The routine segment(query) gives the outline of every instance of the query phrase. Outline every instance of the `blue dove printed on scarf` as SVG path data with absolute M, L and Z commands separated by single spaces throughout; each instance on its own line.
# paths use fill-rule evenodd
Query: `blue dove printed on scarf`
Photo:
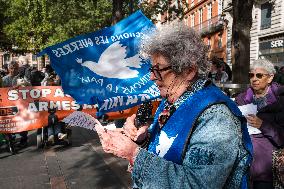
M 51 65 L 62 80 L 62 86 L 64 93 L 70 95 L 80 104 L 98 104 L 99 108 L 98 116 L 108 112 L 122 110 L 135 106 L 149 100 L 154 99 L 159 97 L 159 91 L 155 83 L 150 80 L 150 76 L 149 69 L 151 65 L 150 60 L 142 59 L 139 55 L 139 44 L 145 33 L 153 30 L 154 26 L 149 19 L 145 17 L 141 11 L 138 11 L 111 27 L 102 29 L 102 30 L 73 38 L 61 43 L 48 47 L 41 52 L 38 56 L 46 54 L 50 57 Z

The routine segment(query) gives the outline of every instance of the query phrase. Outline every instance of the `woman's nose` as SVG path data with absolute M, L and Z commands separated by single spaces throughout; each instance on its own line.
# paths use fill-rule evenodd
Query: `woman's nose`
M 259 80 L 256 76 L 255 74 L 254 76 L 250 79 L 254 81 Z
M 154 72 L 150 72 L 150 80 L 154 81 L 157 80 L 157 79 L 153 73 Z

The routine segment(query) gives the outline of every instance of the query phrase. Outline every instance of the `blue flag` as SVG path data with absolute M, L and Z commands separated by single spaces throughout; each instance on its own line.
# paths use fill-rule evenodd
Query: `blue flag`
M 38 56 L 46 54 L 50 57 L 51 65 L 60 77 L 62 82 L 63 93 L 71 95 L 79 104 L 98 104 L 99 108 L 98 116 L 108 112 L 122 110 L 129 108 L 142 103 L 145 101 L 157 98 L 160 95 L 157 86 L 150 79 L 149 69 L 151 65 L 150 61 L 141 58 L 138 53 L 139 49 L 139 42 L 143 37 L 145 31 L 151 30 L 154 26 L 148 18 L 144 16 L 141 11 L 138 11 L 111 27 L 102 29 L 102 30 L 73 38 L 61 43 L 45 48 Z

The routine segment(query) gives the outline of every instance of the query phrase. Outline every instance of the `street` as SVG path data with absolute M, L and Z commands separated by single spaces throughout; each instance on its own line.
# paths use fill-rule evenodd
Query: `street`
M 41 149 L 36 149 L 36 131 L 29 131 L 29 147 L 20 150 L 16 155 L 12 155 L 5 150 L 5 145 L 1 146 L 0 157 L 0 188 L 11 189 L 64 189 L 68 188 L 93 189 L 105 189 L 103 188 L 115 189 L 130 188 L 131 182 L 130 173 L 127 172 L 127 161 L 115 157 L 109 154 L 103 152 L 96 133 L 82 128 L 72 128 L 72 146 L 64 146 L 56 145 L 49 148 Z

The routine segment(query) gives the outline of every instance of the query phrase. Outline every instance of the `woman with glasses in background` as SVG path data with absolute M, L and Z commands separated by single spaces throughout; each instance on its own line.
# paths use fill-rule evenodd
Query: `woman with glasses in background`
M 132 167 L 132 177 L 135 188 L 149 188 L 154 189 L 165 188 L 212 188 L 216 189 L 227 188 L 233 189 L 238 188 L 247 188 L 248 165 L 252 156 L 250 152 L 251 144 L 246 128 L 246 122 L 235 104 L 217 87 L 205 78 L 209 70 L 209 64 L 207 60 L 207 48 L 198 34 L 192 29 L 182 23 L 172 23 L 163 25 L 156 30 L 153 34 L 145 38 L 142 44 L 141 55 L 152 58 L 152 63 L 150 79 L 156 82 L 163 99 L 155 115 L 154 122 L 150 127 L 144 126 L 139 129 L 135 128 L 135 115 L 128 118 L 123 128 L 123 132 L 115 131 L 103 131 L 99 134 L 103 148 L 107 152 L 128 160 Z M 146 148 L 142 148 L 135 143 L 143 143 L 143 141 L 149 141 Z
M 275 69 L 272 63 L 265 59 L 258 59 L 251 64 L 249 76 L 250 80 L 250 87 L 245 92 L 238 95 L 235 102 L 239 105 L 253 104 L 257 106 L 257 114 L 255 115 L 251 114 L 246 117 L 249 125 L 258 129 L 259 129 L 259 133 L 250 135 L 253 145 L 253 161 L 250 170 L 251 179 L 254 189 L 270 189 L 274 188 L 273 184 L 272 163 L 272 151 L 283 146 L 284 142 L 284 103 L 283 99 L 284 95 L 284 90 L 276 83 L 272 82 L 275 73 Z

